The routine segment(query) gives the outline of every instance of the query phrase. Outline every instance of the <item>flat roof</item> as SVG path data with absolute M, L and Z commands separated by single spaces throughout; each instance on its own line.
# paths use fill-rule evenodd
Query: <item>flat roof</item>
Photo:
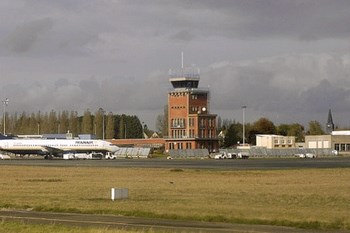
M 331 135 L 350 135 L 350 131 L 348 130 L 341 130 L 339 131 L 333 131 L 332 130 Z

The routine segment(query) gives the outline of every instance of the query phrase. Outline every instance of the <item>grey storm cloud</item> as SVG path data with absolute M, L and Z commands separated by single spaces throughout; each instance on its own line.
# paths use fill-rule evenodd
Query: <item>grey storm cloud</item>
M 144 20 L 142 25 L 149 23 L 156 24 L 161 32 L 172 34 L 170 31 L 178 31 L 170 38 L 177 37 L 195 38 L 195 35 L 200 36 L 223 36 L 231 38 L 266 39 L 273 37 L 282 38 L 289 38 L 303 40 L 318 40 L 328 38 L 344 38 L 350 35 L 350 27 L 345 22 L 350 22 L 350 2 L 346 0 L 339 0 L 335 1 L 327 0 L 269 0 L 261 1 L 257 0 L 249 1 L 242 0 L 228 1 L 223 0 L 215 1 L 199 1 L 191 0 L 189 1 L 155 1 L 155 4 L 151 4 L 141 1 L 130 3 L 135 9 L 139 21 Z
M 65 87 L 66 86 L 70 85 L 68 80 L 64 78 L 59 79 L 55 80 L 55 88 Z
M 194 39 L 194 35 L 192 35 L 192 33 L 190 31 L 186 30 L 182 30 L 176 33 L 172 36 L 171 37 L 172 39 L 177 40 L 189 41 L 193 39 Z
M 345 86 L 338 80 L 350 76 L 350 65 L 348 55 L 338 56 L 302 54 L 304 55 L 286 55 L 282 57 L 269 58 L 242 63 L 226 64 L 211 69 L 205 76 L 207 82 L 211 83 L 213 104 L 217 109 L 229 107 L 240 108 L 240 104 L 245 104 L 257 110 L 271 111 L 276 112 L 304 111 L 306 113 L 315 112 L 319 113 L 326 112 L 328 108 L 333 107 L 340 109 L 344 106 L 350 105 L 350 86 Z M 332 75 L 334 68 L 344 75 L 336 77 Z M 236 100 L 241 100 L 235 105 L 233 104 Z M 216 77 L 214 83 L 211 77 Z
M 0 45 L 4 49 L 14 53 L 24 53 L 28 51 L 36 45 L 41 38 L 42 35 L 46 33 L 51 29 L 53 25 L 53 21 L 49 18 L 46 18 L 38 20 L 32 21 L 19 26 L 12 32 L 4 38 Z
M 309 89 L 301 94 L 299 100 L 300 107 L 295 108 L 299 110 L 308 109 L 308 111 L 318 113 L 324 113 L 327 107 L 329 108 L 332 107 L 339 110 L 337 111 L 343 111 L 344 106 L 350 106 L 350 88 L 338 87 L 334 85 L 328 80 L 321 80 L 316 86 Z
M 26 111 L 75 110 L 81 112 L 87 109 L 94 111 L 100 107 L 116 113 L 136 114 L 152 127 L 157 115 L 163 113 L 163 108 L 167 101 L 167 93 L 171 86 L 168 79 L 168 68 L 180 67 L 180 52 L 185 51 L 185 65 L 197 64 L 201 71 L 200 86 L 211 88 L 211 109 L 228 118 L 233 117 L 231 111 L 240 111 L 241 105 L 248 105 L 247 111 L 254 112 L 254 117 L 278 115 L 280 121 L 289 120 L 309 119 L 327 112 L 330 107 L 335 114 L 342 112 L 344 120 L 349 113 L 350 91 L 350 26 L 350 1 L 344 0 L 249 0 L 218 0 L 140 1 L 95 1 L 91 0 L 65 1 L 38 0 L 32 1 L 13 0 L 0 2 L 0 20 L 2 24 L 0 31 L 0 88 L 2 96 L 10 99 L 9 111 L 18 112 Z
M 211 12 L 211 15 L 216 15 L 221 17 L 208 17 L 206 24 L 204 22 L 202 30 L 208 29 L 207 26 L 212 27 L 208 32 L 218 32 L 229 37 L 248 38 L 252 39 L 277 37 L 288 38 L 296 38 L 302 40 L 317 40 L 327 38 L 342 38 L 349 37 L 350 33 L 350 28 L 345 22 L 350 22 L 350 16 L 349 12 L 350 6 L 350 2 L 346 0 L 339 0 L 335 1 L 327 0 L 283 0 L 279 1 L 273 0 L 269 0 L 261 1 L 257 0 L 253 1 L 238 0 L 236 1 L 193 1 L 193 7 L 199 6 L 199 9 L 207 9 L 203 12 Z M 198 20 L 198 26 L 202 24 Z M 207 23 L 210 21 L 215 23 Z

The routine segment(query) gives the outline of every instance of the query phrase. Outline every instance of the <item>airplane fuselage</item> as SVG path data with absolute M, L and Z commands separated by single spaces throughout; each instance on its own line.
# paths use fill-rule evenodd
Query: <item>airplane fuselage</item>
M 114 152 L 118 150 L 118 147 L 106 141 L 100 140 L 75 140 L 57 139 L 53 140 L 33 139 L 6 139 L 4 140 L 0 140 L 0 150 L 9 152 L 17 154 L 37 154 L 46 155 L 61 156 L 66 152 L 72 151 L 79 152 L 100 152 L 104 153 L 109 152 Z

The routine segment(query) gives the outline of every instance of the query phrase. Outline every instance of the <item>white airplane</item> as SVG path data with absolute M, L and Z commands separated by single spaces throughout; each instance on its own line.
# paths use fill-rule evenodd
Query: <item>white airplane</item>
M 52 140 L 38 139 L 2 139 L 0 142 L 0 151 L 4 151 L 9 152 L 16 154 L 35 154 L 44 155 L 46 159 L 51 158 L 54 156 L 58 157 L 62 157 L 64 153 L 73 152 L 84 152 L 88 153 L 95 152 L 100 152 L 104 153 L 111 152 L 113 153 L 119 150 L 119 147 L 109 142 L 101 140 L 80 140 L 56 139 Z

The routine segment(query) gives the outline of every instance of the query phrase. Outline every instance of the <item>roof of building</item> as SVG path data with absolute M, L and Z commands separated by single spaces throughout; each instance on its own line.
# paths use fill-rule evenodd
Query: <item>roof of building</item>
M 271 134 L 258 134 L 255 136 L 260 137 L 258 136 L 263 137 L 290 137 L 288 136 L 279 135 Z
M 333 131 L 332 130 L 331 135 L 350 135 L 350 131 L 348 130 L 341 130 L 339 131 Z

